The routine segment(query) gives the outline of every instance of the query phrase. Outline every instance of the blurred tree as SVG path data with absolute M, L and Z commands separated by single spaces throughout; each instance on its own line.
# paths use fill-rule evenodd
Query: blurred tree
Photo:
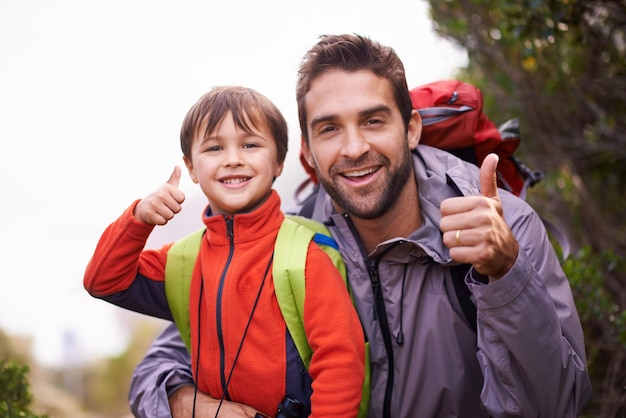
M 22 417 L 27 418 L 110 418 L 131 418 L 128 400 L 128 390 L 133 370 L 142 358 L 163 325 L 163 321 L 142 318 L 133 324 L 133 337 L 126 350 L 118 356 L 101 359 L 92 364 L 78 365 L 62 369 L 46 368 L 34 362 L 31 358 L 28 339 L 17 336 L 9 336 L 0 329 L 0 418 Z M 67 373 L 74 375 L 78 380 L 68 387 Z M 80 390 L 76 391 L 76 385 L 80 386 Z M 35 415 L 34 410 L 43 415 Z
M 563 266 L 571 281 L 585 331 L 595 396 L 586 414 L 595 417 L 626 416 L 626 341 L 624 328 L 626 321 L 626 219 L 623 215 L 626 202 L 626 0 L 526 0 L 515 2 L 500 0 L 429 0 L 435 32 L 468 50 L 469 65 L 458 77 L 480 86 L 485 96 L 485 111 L 495 123 L 501 123 L 513 117 L 519 117 L 523 137 L 519 152 L 530 168 L 542 170 L 547 177 L 527 196 L 530 203 L 545 217 L 556 222 L 566 229 L 576 252 Z
M 128 415 L 130 411 L 128 400 L 128 394 L 131 377 L 135 367 L 143 357 L 156 336 L 157 332 L 163 327 L 163 322 L 150 319 L 138 322 L 133 331 L 133 337 L 127 349 L 118 356 L 100 360 L 96 363 L 88 366 L 84 371 L 84 385 L 83 392 L 85 407 L 89 410 L 117 417 Z

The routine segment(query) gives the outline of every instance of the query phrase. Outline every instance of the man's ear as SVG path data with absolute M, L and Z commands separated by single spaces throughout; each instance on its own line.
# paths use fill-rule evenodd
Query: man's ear
M 303 135 L 301 137 L 301 160 L 305 160 L 302 162 L 306 162 L 311 168 L 315 168 L 315 161 L 313 157 L 309 147 Z
M 190 178 L 192 179 L 193 183 L 197 184 L 198 182 L 197 178 L 193 170 L 193 165 L 192 161 L 185 156 L 183 156 L 183 160 L 188 170 Z
M 420 115 L 418 111 L 414 109 L 412 112 L 411 117 L 409 121 L 407 133 L 407 138 L 409 149 L 414 150 L 417 146 L 421 138 L 422 128 L 422 120 Z

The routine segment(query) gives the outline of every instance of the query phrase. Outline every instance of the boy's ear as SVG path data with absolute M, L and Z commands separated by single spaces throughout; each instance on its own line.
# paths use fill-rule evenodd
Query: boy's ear
M 193 165 L 192 161 L 185 156 L 183 156 L 183 160 L 188 170 L 190 178 L 192 179 L 193 183 L 197 184 L 199 182 L 198 181 L 193 169 Z
M 282 174 L 284 167 L 284 160 L 283 162 L 276 165 L 274 173 L 274 179 L 278 177 Z
M 407 131 L 407 138 L 409 149 L 414 150 L 417 146 L 421 138 L 422 128 L 422 120 L 420 115 L 418 111 L 414 109 L 412 112 Z

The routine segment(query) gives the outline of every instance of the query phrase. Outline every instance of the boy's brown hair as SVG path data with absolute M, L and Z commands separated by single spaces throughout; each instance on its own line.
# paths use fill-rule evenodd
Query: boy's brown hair
M 252 128 L 259 129 L 265 124 L 270 131 L 276 144 L 277 152 L 277 159 L 279 164 L 284 162 L 288 148 L 288 127 L 283 115 L 273 102 L 266 97 L 253 89 L 239 86 L 219 86 L 212 89 L 201 97 L 191 108 L 185 116 L 180 133 L 180 144 L 184 156 L 191 162 L 191 148 L 193 139 L 199 132 L 200 126 L 206 119 L 207 123 L 204 135 L 210 135 L 226 115 L 230 112 L 236 126 L 246 132 L 252 133 Z
M 366 37 L 358 35 L 346 34 L 342 35 L 323 35 L 318 42 L 304 56 L 299 67 L 296 91 L 296 95 L 301 133 L 308 144 L 307 116 L 305 106 L 305 96 L 314 80 L 325 73 L 332 70 L 341 70 L 351 72 L 363 70 L 369 70 L 378 76 L 388 80 L 392 87 L 396 103 L 407 127 L 413 109 L 405 75 L 404 66 L 394 50 Z

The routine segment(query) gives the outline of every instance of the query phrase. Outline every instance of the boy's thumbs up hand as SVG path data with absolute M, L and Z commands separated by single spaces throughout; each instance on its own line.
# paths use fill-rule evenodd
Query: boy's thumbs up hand
M 178 189 L 181 175 L 181 167 L 175 166 L 174 170 L 167 181 L 143 199 L 137 203 L 133 214 L 136 219 L 147 224 L 156 225 L 164 225 L 182 210 L 181 205 L 185 199 L 184 193 Z
M 457 262 L 472 264 L 476 271 L 489 277 L 490 281 L 497 280 L 509 271 L 515 262 L 518 252 L 518 244 L 511 230 L 504 220 L 500 197 L 497 186 L 497 179 L 496 170 L 499 159 L 496 154 L 490 154 L 484 160 L 480 170 L 480 185 L 481 195 L 449 198 L 442 202 L 440 228 L 443 234 L 443 242 L 450 250 L 450 256 Z
M 167 183 L 178 189 L 179 184 L 181 176 L 181 170 L 179 166 L 175 166 L 173 171 L 168 180 Z

